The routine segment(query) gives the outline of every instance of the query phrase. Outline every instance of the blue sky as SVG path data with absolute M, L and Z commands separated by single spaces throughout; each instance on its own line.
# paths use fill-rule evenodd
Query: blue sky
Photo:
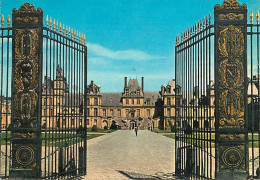
M 214 7 L 217 3 L 222 4 L 223 0 L 27 0 L 26 2 L 32 3 L 37 7 L 41 7 L 44 12 L 44 20 L 47 15 L 79 31 L 86 35 L 88 50 L 88 83 L 92 80 L 101 87 L 101 92 L 122 92 L 124 83 L 124 77 L 132 78 L 136 78 L 140 81 L 141 77 L 144 76 L 145 88 L 146 91 L 159 91 L 161 85 L 166 85 L 168 81 L 174 78 L 174 57 L 175 37 L 183 31 L 205 16 L 213 12 Z M 11 14 L 12 8 L 19 8 L 21 4 L 25 2 L 20 0 L 1 0 L 1 11 L 4 15 Z M 241 4 L 246 3 L 249 10 L 255 10 L 260 9 L 260 0 L 239 0 Z

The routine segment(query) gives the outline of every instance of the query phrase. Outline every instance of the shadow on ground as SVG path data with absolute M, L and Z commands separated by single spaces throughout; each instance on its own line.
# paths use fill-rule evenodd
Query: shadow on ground
M 176 180 L 178 179 L 174 173 L 166 173 L 168 174 L 162 173 L 157 173 L 154 175 L 149 175 L 143 174 L 132 172 L 122 171 L 118 170 L 118 172 L 130 179 L 139 180 L 143 179 L 150 180 Z

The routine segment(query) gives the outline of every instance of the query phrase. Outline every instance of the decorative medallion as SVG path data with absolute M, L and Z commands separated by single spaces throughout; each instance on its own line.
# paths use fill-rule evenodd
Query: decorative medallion
M 24 166 L 28 165 L 32 163 L 35 157 L 35 154 L 33 149 L 29 146 L 20 146 L 16 151 L 15 158 L 16 156 L 16 161 L 20 164 Z
M 223 163 L 228 167 L 232 168 L 237 167 L 241 164 L 243 160 L 242 153 L 240 149 L 236 147 L 230 147 L 228 148 L 223 151 L 222 158 Z
M 39 22 L 39 18 L 37 17 L 33 17 L 27 16 L 25 17 L 17 17 L 16 20 L 18 23 L 38 23 Z

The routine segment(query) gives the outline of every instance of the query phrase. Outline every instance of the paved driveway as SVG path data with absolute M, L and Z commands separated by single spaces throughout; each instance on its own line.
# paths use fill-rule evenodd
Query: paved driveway
M 135 132 L 130 130 L 120 130 L 88 141 L 87 166 L 87 176 L 85 176 L 85 179 L 122 179 L 136 178 L 140 177 L 147 178 L 165 174 L 174 172 L 174 140 L 163 136 L 159 134 L 154 133 L 147 130 L 139 130 L 137 138 L 135 135 Z

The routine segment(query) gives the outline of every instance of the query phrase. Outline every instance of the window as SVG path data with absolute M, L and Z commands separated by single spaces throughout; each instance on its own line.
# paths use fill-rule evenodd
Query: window
M 126 93 L 126 95 L 129 95 L 129 90 L 127 88 Z
M 137 109 L 137 117 L 140 117 L 140 109 Z
M 147 116 L 150 116 L 150 109 L 147 109 Z
M 179 113 L 180 113 L 179 109 L 176 109 L 176 117 L 179 117 Z M 194 115 L 194 117 L 195 117 L 195 116 Z
M 96 98 L 94 98 L 94 105 L 97 106 L 98 104 L 98 99 Z
M 140 104 L 140 99 L 137 99 L 137 104 Z
M 167 98 L 167 105 L 171 105 L 171 99 L 169 98 Z
M 176 106 L 179 106 L 180 104 L 180 99 L 176 99 Z
M 126 109 L 126 116 L 127 118 L 129 114 L 129 110 L 127 109 Z
M 169 86 L 166 91 L 168 92 L 166 93 L 171 93 L 171 90 Z
M 130 100 L 126 99 L 126 104 L 129 104 L 129 101 Z
M 47 111 L 48 110 L 44 109 L 44 116 L 47 116 Z
M 50 109 L 50 116 L 53 116 L 53 109 Z
M 89 125 L 89 119 L 87 119 L 87 125 Z
M 170 117 L 171 115 L 171 111 L 169 107 L 167 110 L 167 116 Z
M 103 116 L 106 116 L 106 109 L 103 109 Z
M 90 105 L 90 100 L 91 99 L 87 98 L 87 105 Z
M 98 116 L 98 112 L 97 108 L 94 108 L 94 116 Z
M 48 104 L 52 105 L 53 104 L 53 100 L 54 99 L 50 98 L 50 103 Z
M 121 110 L 119 109 L 118 108 L 117 113 L 118 117 L 122 116 L 121 115 Z
M 113 109 L 110 109 L 110 115 L 113 116 L 114 116 L 113 113 Z
M 94 125 L 97 125 L 97 119 L 94 119 Z
M 46 98 L 44 98 L 44 105 L 48 104 L 47 103 Z
M 75 124 L 75 120 L 73 118 L 71 121 L 71 125 L 74 126 Z
M 150 105 L 150 100 L 147 100 L 146 103 L 148 105 Z
M 132 99 L 132 104 L 134 104 L 134 99 Z
M 95 89 L 95 93 L 96 95 L 98 91 L 96 87 Z
M 89 115 L 89 108 L 87 108 L 86 113 L 88 117 Z

